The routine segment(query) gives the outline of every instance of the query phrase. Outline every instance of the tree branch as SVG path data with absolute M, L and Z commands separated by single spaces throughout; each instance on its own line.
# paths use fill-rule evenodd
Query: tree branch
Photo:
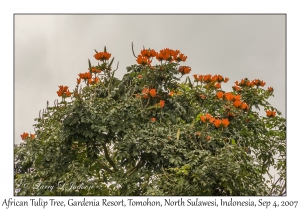
M 126 176 L 130 176 L 140 167 L 142 162 L 140 161 L 139 161 L 136 166 L 129 170 L 125 175 Z
M 110 169 L 109 168 L 107 165 L 103 163 L 99 160 L 98 161 L 102 168 L 110 174 L 111 174 L 114 172 Z
M 117 169 L 114 162 L 112 160 L 109 156 L 107 148 L 105 143 L 102 144 L 102 145 L 104 149 L 105 157 L 106 159 L 113 168 L 116 172 L 117 170 Z

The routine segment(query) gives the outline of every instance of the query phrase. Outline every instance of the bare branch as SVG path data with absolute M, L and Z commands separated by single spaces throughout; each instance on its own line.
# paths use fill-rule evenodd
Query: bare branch
M 137 58 L 137 57 L 134 52 L 133 46 L 134 46 L 132 41 L 132 51 L 135 58 Z

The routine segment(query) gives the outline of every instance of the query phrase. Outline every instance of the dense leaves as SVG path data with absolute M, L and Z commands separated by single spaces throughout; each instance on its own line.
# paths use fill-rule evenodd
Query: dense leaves
M 158 52 L 152 49 L 144 49 L 137 57 L 137 64 L 127 67 L 127 74 L 120 80 L 113 76 L 116 70 L 112 70 L 113 58 L 109 61 L 111 55 L 105 48 L 103 52 L 96 52 L 94 57 L 102 63 L 92 67 L 89 60 L 89 72 L 80 73 L 76 87 L 71 94 L 67 86 L 60 86 L 56 94 L 63 99 L 47 109 L 36 120 L 35 135 L 21 134 L 24 143 L 15 146 L 15 195 L 22 195 L 281 195 L 285 195 L 286 151 L 286 122 L 279 111 L 266 100 L 273 95 L 273 88 L 264 89 L 265 82 L 255 79 L 251 81 L 246 78 L 234 84 L 232 93 L 223 91 L 220 85 L 230 80 L 220 75 L 194 75 L 194 82 L 188 76 L 185 83 L 180 83 L 180 78 L 191 71 L 191 67 L 181 65 L 188 57 L 176 50 L 164 49 Z M 279 178 L 276 182 L 269 173 L 270 180 L 266 179 L 271 167 L 278 169 Z M 260 116 L 257 111 L 262 107 L 266 112 L 266 116 Z M 154 57 L 158 60 L 158 64 L 152 65 Z

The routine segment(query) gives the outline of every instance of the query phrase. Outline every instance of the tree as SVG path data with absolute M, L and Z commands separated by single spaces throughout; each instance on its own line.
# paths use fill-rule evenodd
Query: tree
M 111 55 L 105 48 L 103 52 L 97 52 L 94 56 L 99 63 L 93 67 L 89 60 L 89 72 L 80 73 L 75 90 L 71 93 L 67 86 L 59 86 L 57 93 L 62 100 L 47 108 L 36 120 L 35 128 L 36 133 L 30 135 L 24 132 L 21 136 L 24 142 L 15 146 L 15 167 L 14 174 L 16 195 L 217 195 L 284 195 L 286 176 L 286 121 L 278 110 L 266 100 L 273 95 L 273 88 L 264 89 L 265 82 L 258 79 L 250 80 L 246 78 L 236 82 L 231 92 L 222 91 L 221 84 L 230 80 L 220 75 L 193 75 L 193 82 L 188 76 L 185 82 L 179 82 L 182 76 L 190 73 L 191 67 L 180 65 L 188 58 L 178 50 L 164 49 L 157 52 L 152 49 L 143 49 L 136 58 L 137 64 L 127 67 L 127 72 L 121 80 L 114 77 L 115 70 L 111 70 L 114 58 L 110 59 Z M 269 173 L 270 181 L 265 178 L 271 166 L 278 170 L 279 179 L 275 181 Z M 257 109 L 265 109 L 266 116 L 259 116 Z M 158 60 L 158 64 L 152 66 L 153 59 Z M 85 83 L 83 88 L 79 87 L 80 83 Z

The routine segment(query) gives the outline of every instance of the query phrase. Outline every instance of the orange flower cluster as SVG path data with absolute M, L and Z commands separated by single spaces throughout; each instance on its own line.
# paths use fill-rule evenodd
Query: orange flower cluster
M 186 74 L 190 73 L 191 69 L 191 67 L 187 66 L 180 66 L 178 70 L 180 72 L 184 75 L 185 74 Z
M 154 89 L 144 88 L 142 91 L 143 98 L 146 98 L 144 99 L 148 98 L 148 94 L 149 94 L 153 97 L 155 97 L 157 93 L 156 90 L 157 89 Z
M 86 73 L 82 73 L 78 74 L 81 79 L 91 79 L 92 77 L 91 73 L 89 72 L 84 72 Z
M 166 49 L 160 50 L 160 52 L 156 54 L 156 59 L 159 61 L 163 61 L 163 60 L 171 62 L 175 61 L 178 62 L 182 61 L 186 61 L 187 57 L 178 50 L 173 50 L 168 48 L 164 48 Z
M 151 118 L 152 123 L 153 122 L 156 122 L 156 118 Z
M 254 84 L 254 85 L 264 87 L 266 83 L 262 80 L 256 79 L 251 82 Z
M 241 87 L 247 86 L 248 87 L 259 86 L 264 87 L 264 86 L 266 83 L 262 80 L 256 79 L 251 81 L 246 78 L 244 79 L 243 79 L 239 82 L 237 81 L 235 82 L 236 86 L 233 86 L 233 89 L 237 91 L 241 90 Z
M 149 88 L 144 88 L 142 91 L 143 98 L 148 98 Z
M 29 134 L 24 132 L 23 133 L 21 136 L 22 140 L 26 140 L 24 139 L 28 138 Z
M 231 87 L 236 91 L 240 91 L 241 89 L 241 87 L 237 86 L 235 86 Z
M 152 59 L 151 58 L 156 56 L 157 54 L 155 50 L 151 49 L 143 49 L 145 50 L 141 50 L 141 52 L 138 56 L 137 60 L 136 60 L 138 64 L 145 65 L 149 65 L 149 67 L 152 61 Z
M 225 98 L 225 99 L 229 101 L 233 101 L 233 106 L 237 108 L 241 108 L 243 110 L 248 110 L 249 108 L 249 106 L 244 102 L 239 99 L 241 99 L 241 95 L 233 95 L 232 93 L 228 92 L 224 94 L 223 92 L 219 92 L 216 94 L 217 98 L 219 98 L 223 99 L 224 96 Z
M 224 95 L 223 92 L 219 92 L 216 94 L 218 98 L 223 98 Z
M 150 91 L 149 92 L 152 97 L 155 97 L 157 93 L 156 90 L 157 89 L 150 89 Z
M 221 83 L 217 83 L 214 85 L 217 89 L 221 88 Z
M 268 91 L 271 92 L 275 91 L 274 90 L 273 87 L 268 87 Z
M 266 113 L 267 117 L 275 117 L 276 113 L 275 111 L 267 110 Z
M 96 60 L 104 61 L 105 60 L 109 60 L 109 59 L 111 56 L 111 54 L 106 52 L 99 52 L 94 55 L 94 56 Z
M 156 106 L 160 106 L 160 108 L 163 108 L 165 105 L 165 101 L 163 100 L 159 100 L 161 101 L 157 104 L 154 105 Z
M 138 60 L 136 60 L 138 64 L 145 65 L 150 65 L 152 61 L 153 60 L 151 60 L 147 57 L 140 55 L 139 54 L 137 59 Z
M 29 136 L 29 134 L 24 132 L 22 133 L 24 134 L 20 135 L 22 139 L 22 140 L 26 140 Z M 35 138 L 35 134 L 30 134 L 31 139 L 34 139 Z
M 217 128 L 221 126 L 225 127 L 229 127 L 228 126 L 230 123 L 228 119 L 227 118 L 223 119 L 216 119 L 209 114 L 207 113 L 205 116 L 203 115 L 200 116 L 201 121 L 205 123 L 208 122 L 213 123 Z
M 101 73 L 101 70 L 96 68 L 97 67 L 92 67 L 92 73 Z
M 208 83 L 212 82 L 212 83 L 216 82 L 220 83 L 222 82 L 226 83 L 229 79 L 228 77 L 224 78 L 224 77 L 220 75 L 216 75 L 212 76 L 211 74 L 203 75 L 197 75 L 195 74 L 193 75 L 195 79 L 196 80 L 200 82 Z
M 71 92 L 69 92 L 68 86 L 61 86 L 63 85 L 59 86 L 59 90 L 57 92 L 58 96 L 60 97 L 64 95 L 67 97 L 70 97 L 71 96 Z
M 100 78 L 96 77 L 93 79 L 88 79 L 88 83 L 91 84 L 96 83 L 100 80 L 98 79 Z
M 147 50 L 149 49 L 144 49 L 143 51 L 142 49 L 140 55 L 144 57 L 151 58 L 156 56 L 157 54 L 157 52 L 153 49 L 151 49 Z

